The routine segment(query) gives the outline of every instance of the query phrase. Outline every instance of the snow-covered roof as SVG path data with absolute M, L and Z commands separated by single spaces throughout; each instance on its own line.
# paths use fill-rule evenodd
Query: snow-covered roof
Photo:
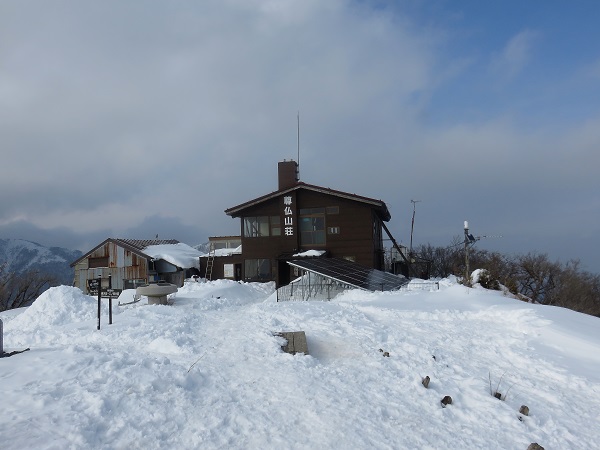
M 151 245 L 143 249 L 143 252 L 155 259 L 162 259 L 180 268 L 199 268 L 199 258 L 202 254 L 200 251 L 184 243 L 178 243 L 174 244 Z
M 232 255 L 237 254 L 241 254 L 242 252 L 242 245 L 237 246 L 239 247 L 233 248 L 225 248 L 215 249 L 214 252 L 215 257 L 231 256 Z M 204 253 L 200 256 L 205 257 L 209 256 L 210 253 Z
M 202 254 L 199 250 L 173 239 L 158 239 L 142 240 L 130 239 L 108 238 L 75 261 L 70 264 L 72 267 L 80 261 L 92 254 L 96 250 L 109 242 L 114 243 L 146 259 L 162 259 L 181 268 L 199 268 L 199 258 Z
M 308 250 L 306 251 L 294 254 L 293 257 L 318 257 L 323 255 L 327 252 L 324 250 Z

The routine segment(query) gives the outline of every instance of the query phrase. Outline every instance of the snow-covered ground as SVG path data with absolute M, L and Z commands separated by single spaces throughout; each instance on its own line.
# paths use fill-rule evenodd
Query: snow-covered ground
M 525 449 L 534 441 L 548 449 L 596 449 L 600 440 L 600 319 L 563 309 L 524 303 L 481 288 L 470 289 L 443 279 L 439 291 L 380 293 L 349 291 L 328 302 L 276 303 L 272 285 L 246 284 L 224 281 L 186 284 L 176 295 L 172 306 L 137 304 L 113 307 L 113 325 L 107 325 L 107 300 L 103 300 L 102 328 L 96 331 L 96 300 L 69 286 L 50 288 L 30 308 L 2 313 L 5 352 L 30 347 L 30 351 L 0 360 L 0 447 L 4 449 L 193 449 L 197 448 L 276 449 Z M 310 356 L 282 353 L 283 340 L 273 332 L 305 330 Z M 443 409 L 440 400 L 451 395 L 453 403 Z M 490 386 L 506 398 L 499 400 L 490 395 Z M 518 413 L 522 405 L 529 406 L 529 417 Z M 432 378 L 427 390 L 421 383 L 424 376 Z

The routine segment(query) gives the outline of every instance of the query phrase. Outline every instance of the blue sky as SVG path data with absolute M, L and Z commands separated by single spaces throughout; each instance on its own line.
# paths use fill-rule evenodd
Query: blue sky
M 44 244 L 87 250 L 109 236 L 145 238 L 158 234 L 192 244 L 205 242 L 208 236 L 238 233 L 239 224 L 222 213 L 225 209 L 276 189 L 276 162 L 296 157 L 296 116 L 300 111 L 301 133 L 300 175 L 303 181 L 385 200 L 393 217 L 389 225 L 397 240 L 408 243 L 413 199 L 418 199 L 414 242 L 446 245 L 462 233 L 463 220 L 469 220 L 474 234 L 503 235 L 501 239 L 481 241 L 479 247 L 508 253 L 547 252 L 552 259 L 582 259 L 583 268 L 600 273 L 600 207 L 598 173 L 600 134 L 600 58 L 597 2 L 362 1 L 342 0 L 238 0 L 187 2 L 101 2 L 7 0 L 0 3 L 0 132 L 3 139 L 3 163 L 0 169 L 0 237 L 32 239 Z

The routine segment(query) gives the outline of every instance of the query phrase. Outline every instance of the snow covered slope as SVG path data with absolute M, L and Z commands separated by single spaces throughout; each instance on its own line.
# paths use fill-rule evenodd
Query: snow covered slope
M 37 270 L 44 273 L 49 273 L 55 275 L 60 282 L 67 284 L 71 284 L 73 280 L 73 271 L 70 267 L 70 263 L 80 256 L 81 252 L 77 250 L 70 250 L 58 247 L 46 247 L 34 242 L 20 239 L 0 239 L 0 264 L 6 263 L 6 271 L 21 273 L 30 270 Z
M 525 449 L 534 441 L 548 449 L 595 448 L 600 440 L 600 324 L 599 319 L 564 309 L 524 303 L 484 289 L 470 289 L 443 279 L 440 291 L 380 293 L 349 291 L 330 302 L 275 303 L 272 285 L 220 281 L 188 284 L 177 293 L 172 306 L 138 304 L 114 308 L 114 325 L 107 325 L 107 300 L 103 304 L 102 330 L 96 331 L 95 300 L 66 285 L 48 290 L 30 308 L 0 314 L 5 322 L 4 344 L 6 352 L 31 346 L 31 351 L 0 360 L 0 440 L 2 449 L 126 448 L 341 449 Z M 282 339 L 272 333 L 302 330 L 306 333 L 310 356 L 281 352 Z M 440 400 L 451 395 L 453 403 L 443 408 Z M 425 376 L 432 378 L 428 390 L 420 383 Z M 529 416 L 518 413 L 522 405 L 529 406 Z M 505 399 L 499 400 L 490 395 L 490 387 Z

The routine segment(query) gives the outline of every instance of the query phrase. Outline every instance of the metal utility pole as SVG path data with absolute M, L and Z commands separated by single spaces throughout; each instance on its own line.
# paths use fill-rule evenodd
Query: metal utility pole
M 420 200 L 414 200 L 410 199 L 413 204 L 413 211 L 411 228 L 410 245 L 409 252 L 409 256 L 412 262 L 412 258 L 413 250 L 412 252 L 413 241 L 413 237 L 414 225 L 416 209 L 416 203 L 420 202 Z

